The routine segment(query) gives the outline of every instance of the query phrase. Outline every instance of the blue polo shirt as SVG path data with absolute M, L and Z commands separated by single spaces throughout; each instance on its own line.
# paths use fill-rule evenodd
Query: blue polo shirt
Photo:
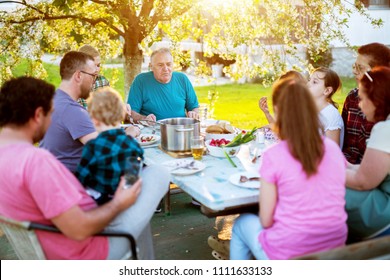
M 74 173 L 81 159 L 82 151 L 84 145 L 78 139 L 96 131 L 91 119 L 85 108 L 80 105 L 66 93 L 58 88 L 53 100 L 54 108 L 51 124 L 46 133 L 39 146 L 48 150 L 62 163 L 72 172 Z
M 154 77 L 154 75 L 152 71 L 139 74 L 135 79 L 130 89 L 127 103 L 131 106 L 132 110 L 146 116 L 150 114 L 154 114 L 157 120 L 168 118 L 182 117 L 186 117 L 186 111 L 190 111 L 199 107 L 198 100 L 192 85 L 189 79 L 185 74 L 178 72 L 173 72 L 171 81 L 169 83 L 165 84 L 158 82 Z

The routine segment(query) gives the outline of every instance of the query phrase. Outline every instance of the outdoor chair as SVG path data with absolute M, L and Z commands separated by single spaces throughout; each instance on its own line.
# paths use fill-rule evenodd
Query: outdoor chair
M 2 230 L 11 246 L 13 251 L 18 259 L 29 260 L 37 259 L 42 260 L 46 259 L 45 255 L 42 249 L 38 239 L 35 233 L 35 230 L 40 230 L 52 232 L 58 234 L 62 234 L 58 228 L 33 222 L 25 221 L 20 222 L 0 215 L 0 229 Z M 98 236 L 117 237 L 126 237 L 130 242 L 131 254 L 130 256 L 130 250 L 124 259 L 132 259 L 137 260 L 137 252 L 135 239 L 131 234 L 123 232 L 103 231 L 94 235 Z
M 385 236 L 376 238 L 351 244 L 330 250 L 322 252 L 310 254 L 294 258 L 300 260 L 368 260 L 372 259 L 389 260 L 390 258 L 390 236 Z

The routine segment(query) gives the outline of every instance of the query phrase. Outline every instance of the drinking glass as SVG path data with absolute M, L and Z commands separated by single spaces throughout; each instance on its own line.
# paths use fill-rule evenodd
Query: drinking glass
M 204 152 L 204 138 L 201 136 L 196 136 L 191 139 L 191 149 L 192 155 L 195 160 L 201 160 Z
M 133 156 L 129 156 L 131 157 L 126 158 L 125 173 L 124 171 L 125 180 L 125 184 L 123 188 L 126 189 L 131 187 L 139 178 L 140 174 L 142 170 L 143 162 L 141 157 Z

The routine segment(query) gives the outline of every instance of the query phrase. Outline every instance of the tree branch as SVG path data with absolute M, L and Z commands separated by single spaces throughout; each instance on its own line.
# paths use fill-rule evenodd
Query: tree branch
M 154 0 L 145 0 L 143 4 L 140 12 L 139 17 L 140 18 L 144 17 L 145 18 L 150 15 L 151 10 L 152 12 Z
M 124 36 L 124 32 L 118 28 L 109 23 L 107 20 L 101 18 L 96 20 L 87 18 L 81 17 L 77 15 L 69 15 L 49 16 L 45 15 L 44 17 L 33 17 L 18 21 L 14 20 L 7 21 L 10 23 L 15 24 L 20 24 L 37 21 L 38 20 L 51 21 L 58 20 L 73 19 L 77 19 L 84 22 L 91 24 L 93 26 L 97 25 L 99 23 L 103 23 L 106 25 L 118 34 L 122 36 Z
M 88 0 L 91 2 L 98 4 L 106 5 L 113 4 L 111 1 L 107 1 L 93 0 Z
M 0 4 L 4 4 L 9 3 L 18 4 L 24 6 L 33 10 L 41 14 L 45 14 L 46 13 L 42 11 L 37 8 L 36 7 L 29 4 L 24 0 L 22 1 L 4 1 L 0 2 Z

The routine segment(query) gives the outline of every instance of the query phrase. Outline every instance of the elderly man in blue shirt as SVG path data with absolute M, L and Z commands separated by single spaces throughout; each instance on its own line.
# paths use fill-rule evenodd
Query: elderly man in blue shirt
M 150 65 L 151 71 L 139 74 L 134 80 L 129 92 L 128 103 L 131 107 L 131 114 L 134 121 L 147 120 L 155 121 L 167 118 L 186 117 L 198 119 L 198 100 L 192 85 L 188 78 L 185 74 L 178 72 L 173 72 L 173 58 L 169 48 L 161 48 L 152 52 Z

